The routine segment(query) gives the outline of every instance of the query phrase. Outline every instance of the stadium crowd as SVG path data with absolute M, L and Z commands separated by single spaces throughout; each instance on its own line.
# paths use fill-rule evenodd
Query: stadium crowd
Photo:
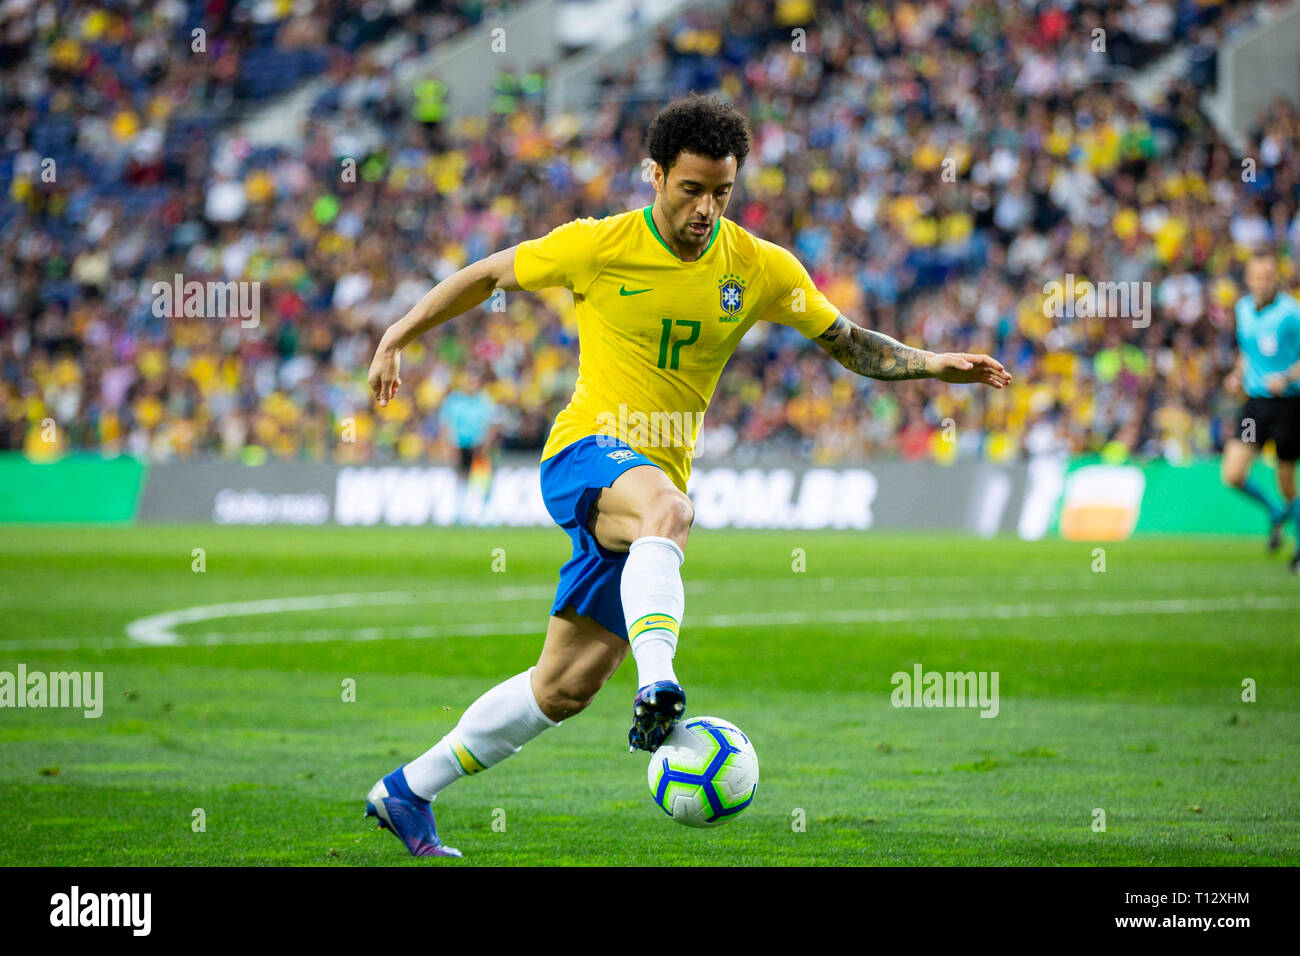
M 160 459 L 206 457 L 469 461 L 476 447 L 538 450 L 573 385 L 577 343 L 567 291 L 507 295 L 439 330 L 403 352 L 403 393 L 381 413 L 366 392 L 365 375 L 377 337 L 439 280 L 469 261 L 583 215 L 599 216 L 650 203 L 642 137 L 649 118 L 668 96 L 714 89 L 748 112 L 755 140 L 728 217 L 797 253 L 828 297 L 848 315 L 912 345 L 995 354 L 1017 378 L 1003 393 L 918 382 L 886 385 L 849 374 L 790 328 L 756 325 L 725 370 L 696 457 L 793 454 L 826 464 L 882 457 L 1001 460 L 1061 451 L 1185 460 L 1217 449 L 1232 397 L 1219 388 L 1235 357 L 1232 311 L 1246 254 L 1264 244 L 1279 252 L 1285 289 L 1296 290 L 1300 223 L 1300 110 L 1280 100 L 1256 119 L 1243 152 L 1225 144 L 1199 107 L 1216 43 L 1266 14 L 1271 4 L 1201 1 L 1011 4 L 983 0 L 888 4 L 737 1 L 725 14 L 688 13 L 660 32 L 649 50 L 602 78 L 591 116 L 543 118 L 539 77 L 505 86 L 507 107 L 461 122 L 430 122 L 398 87 L 378 41 L 397 25 L 434 39 L 480 20 L 482 4 L 320 4 L 181 3 L 109 5 L 31 1 L 0 23 L 0 95 L 6 122 L 0 172 L 0 446 L 38 455 L 84 447 Z M 296 147 L 267 149 L 215 134 L 252 99 L 286 88 L 281 68 L 266 79 L 252 58 L 328 79 Z M 154 283 L 258 281 L 259 321 L 158 315 Z M 1047 283 L 1129 282 L 1145 312 L 1105 317 L 1049 308 Z M 1188 49 L 1191 75 L 1174 77 L 1155 102 L 1138 104 L 1117 77 L 1178 45 Z M 208 22 L 214 54 L 188 57 L 192 28 Z M 401 11 L 373 24 L 375 9 Z

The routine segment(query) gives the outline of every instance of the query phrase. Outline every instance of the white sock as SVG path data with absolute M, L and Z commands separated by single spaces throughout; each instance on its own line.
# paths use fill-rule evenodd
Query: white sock
M 666 537 L 646 536 L 632 541 L 620 581 L 620 591 L 630 645 L 638 669 L 638 688 L 662 680 L 677 681 L 672 665 L 678 639 L 678 633 L 684 610 L 684 592 L 680 571 L 685 555 L 675 542 Z
M 409 787 L 418 796 L 431 800 L 443 789 L 462 776 L 477 773 L 500 762 L 521 749 L 523 745 L 559 723 L 546 717 L 536 700 L 530 684 L 533 667 L 490 689 L 471 704 L 452 731 L 427 752 L 405 765 L 404 772 Z

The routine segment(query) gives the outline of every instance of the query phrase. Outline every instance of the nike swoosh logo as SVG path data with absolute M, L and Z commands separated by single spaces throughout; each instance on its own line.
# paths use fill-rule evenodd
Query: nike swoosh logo
M 640 294 L 644 292 L 653 291 L 653 289 L 629 290 L 626 289 L 625 285 L 620 285 L 619 295 L 626 296 Z

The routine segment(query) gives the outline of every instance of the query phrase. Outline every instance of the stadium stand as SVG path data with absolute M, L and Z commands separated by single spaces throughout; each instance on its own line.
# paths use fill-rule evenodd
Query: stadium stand
M 289 4 L 174 1 L 151 6 L 76 3 L 7 5 L 0 24 L 0 95 L 7 120 L 0 163 L 0 447 L 48 454 L 42 423 L 59 422 L 61 450 L 94 449 L 162 460 L 210 457 L 460 461 L 461 406 L 495 447 L 538 451 L 575 378 L 576 339 L 566 295 L 509 295 L 504 311 L 479 310 L 403 354 L 404 394 L 377 415 L 366 392 L 365 373 L 377 337 L 437 280 L 474 259 L 569 220 L 648 204 L 640 135 L 665 97 L 715 89 L 749 113 L 755 145 L 729 216 L 763 237 L 795 249 L 833 303 L 875 328 L 917 345 L 993 353 L 1018 376 L 1013 388 L 995 395 L 921 382 L 887 389 L 839 368 L 790 329 L 757 326 L 728 366 L 701 436 L 700 457 L 795 454 L 823 464 L 883 457 L 1004 460 L 1062 450 L 1182 461 L 1220 446 L 1227 399 L 1218 387 L 1234 358 L 1232 311 L 1246 254 L 1264 243 L 1280 252 L 1285 286 L 1295 290 L 1300 227 L 1300 111 L 1280 99 L 1255 120 L 1244 153 L 1231 150 L 1198 103 L 1214 69 L 1200 51 L 1253 23 L 1271 4 L 1194 2 L 1010 5 L 987 2 L 817 4 L 740 0 L 723 14 L 687 11 L 662 30 L 645 54 L 604 75 L 588 115 L 545 116 L 545 75 L 503 76 L 491 115 L 450 121 L 395 84 L 377 45 L 396 29 L 437 41 L 483 20 L 483 4 L 370 5 L 320 4 L 291 16 Z M 155 315 L 153 283 L 185 279 L 260 282 L 259 323 Z M 321 75 L 329 80 L 294 148 L 262 148 L 218 135 L 256 103 Z M 1045 314 L 1045 282 L 1069 277 L 1127 281 L 1152 290 L 1149 322 Z M 1171 76 L 1152 102 L 1138 102 L 1124 80 L 1174 49 L 1185 53 L 1189 71 Z M 192 30 L 207 30 L 207 53 L 190 55 Z M 807 25 L 806 47 L 796 49 L 791 29 Z

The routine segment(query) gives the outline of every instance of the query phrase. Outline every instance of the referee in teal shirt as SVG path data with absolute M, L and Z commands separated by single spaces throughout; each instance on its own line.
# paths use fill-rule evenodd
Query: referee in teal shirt
M 1222 463 L 1222 478 L 1227 485 L 1238 489 L 1267 509 L 1271 520 L 1269 553 L 1279 549 L 1284 525 L 1289 517 L 1300 542 L 1300 507 L 1296 492 L 1296 462 L 1300 455 L 1300 302 L 1279 291 L 1276 263 L 1271 253 L 1254 253 L 1247 264 L 1245 278 L 1250 294 L 1239 299 L 1236 306 L 1236 332 L 1239 348 L 1238 362 L 1224 384 L 1233 391 L 1242 388 L 1246 395 L 1234 437 L 1226 441 Z M 1284 504 L 1279 505 L 1248 478 L 1256 452 L 1270 439 L 1274 442 L 1278 461 L 1277 477 Z M 1300 544 L 1289 564 L 1293 573 L 1300 573 Z

